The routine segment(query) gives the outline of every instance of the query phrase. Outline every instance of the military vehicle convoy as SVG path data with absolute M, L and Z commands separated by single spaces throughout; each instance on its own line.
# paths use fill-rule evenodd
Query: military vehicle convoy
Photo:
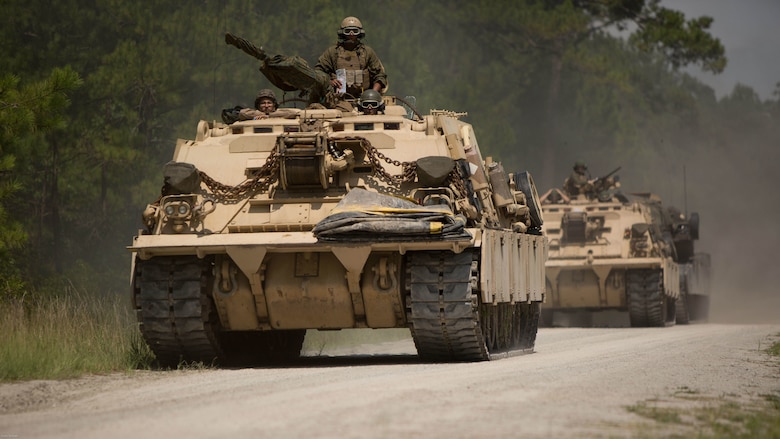
M 384 113 L 372 115 L 332 108 L 281 108 L 264 119 L 233 122 L 200 121 L 194 140 L 178 140 L 172 161 L 165 166 L 161 197 L 142 212 L 146 228 L 133 238 L 132 295 L 143 337 L 163 366 L 188 361 L 231 363 L 290 359 L 299 356 L 306 331 L 351 328 L 409 328 L 420 357 L 431 361 L 480 361 L 528 351 L 534 347 L 545 282 L 546 239 L 541 232 L 541 205 L 529 172 L 505 172 L 501 163 L 482 157 L 473 126 L 460 119 L 465 114 L 435 110 L 424 116 L 391 96 L 384 96 Z
M 657 327 L 689 322 L 690 318 L 706 318 L 709 289 L 709 255 L 693 253 L 693 242 L 698 239 L 699 219 L 697 213 L 686 217 L 675 208 L 664 208 L 659 197 L 650 193 L 632 194 L 631 198 L 617 191 L 617 180 L 610 176 L 596 180 L 588 190 L 573 196 L 561 189 L 553 188 L 541 197 L 543 215 L 550 247 L 546 267 L 547 296 L 542 312 L 542 325 L 552 325 L 554 316 L 560 313 L 590 312 L 611 310 L 626 311 L 632 327 Z

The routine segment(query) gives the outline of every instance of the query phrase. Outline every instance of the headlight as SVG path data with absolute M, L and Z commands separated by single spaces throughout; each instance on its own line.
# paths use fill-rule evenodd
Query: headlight
M 171 201 L 165 204 L 164 211 L 167 217 L 171 219 L 185 219 L 189 217 L 191 213 L 191 209 L 190 205 L 187 201 L 181 200 L 174 200 L 176 201 Z
M 180 197 L 173 197 L 164 202 L 163 210 L 165 214 L 165 220 L 170 226 L 172 231 L 176 233 L 181 233 L 189 229 L 190 225 L 189 222 L 192 216 L 192 212 L 191 201 Z

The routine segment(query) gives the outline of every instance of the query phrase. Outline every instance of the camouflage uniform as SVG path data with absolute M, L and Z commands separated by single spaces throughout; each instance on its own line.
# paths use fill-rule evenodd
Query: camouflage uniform
M 255 108 L 244 108 L 239 111 L 238 120 L 244 120 L 263 119 L 269 117 L 269 114 L 276 111 L 278 104 L 276 97 L 272 90 L 268 89 L 262 89 L 256 98 L 254 104 Z
M 589 182 L 589 177 L 587 174 L 587 167 L 579 161 L 574 165 L 574 169 L 568 178 L 564 181 L 564 191 L 570 196 L 576 196 L 580 194 L 585 194 L 588 192 L 593 190 L 592 186 Z
M 336 70 L 344 68 L 347 72 L 347 84 L 346 93 L 358 98 L 364 90 L 372 88 L 375 83 L 379 83 L 384 90 L 387 85 L 387 77 L 382 63 L 372 48 L 359 42 L 353 50 L 348 50 L 344 47 L 343 41 L 329 48 L 321 55 L 314 69 L 329 74 L 332 80 L 336 78 Z
M 247 120 L 263 119 L 268 117 L 268 113 L 256 109 L 248 108 L 244 108 L 239 111 L 239 116 L 238 120 L 242 121 Z

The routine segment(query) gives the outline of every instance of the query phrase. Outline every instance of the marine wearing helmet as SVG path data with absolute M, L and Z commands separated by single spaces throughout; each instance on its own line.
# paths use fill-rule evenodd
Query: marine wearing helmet
M 564 190 L 568 196 L 576 196 L 581 194 L 585 194 L 592 189 L 590 182 L 590 178 L 587 171 L 588 169 L 584 161 L 577 160 L 573 166 L 573 170 L 569 177 L 564 182 Z
M 337 32 L 340 41 L 341 40 L 347 39 L 347 35 L 357 35 L 357 39 L 361 39 L 366 35 L 361 22 L 358 18 L 351 16 L 350 16 L 343 19 L 340 28 Z
M 241 108 L 238 115 L 238 120 L 255 120 L 268 118 L 270 114 L 277 110 L 278 104 L 275 94 L 271 89 L 261 89 L 254 101 L 254 108 Z
M 356 17 L 350 16 L 343 19 L 337 33 L 338 37 L 337 44 L 328 48 L 319 58 L 315 68 L 331 76 L 330 85 L 337 91 L 341 90 L 347 97 L 358 98 L 364 91 L 372 89 L 378 92 L 386 92 L 387 84 L 387 77 L 383 65 L 373 49 L 362 42 L 365 34 L 361 21 Z M 339 77 L 337 70 L 344 75 Z
M 278 103 L 275 95 L 273 91 L 269 89 L 262 89 L 258 94 L 255 100 L 254 105 L 255 109 L 259 110 L 267 114 L 269 114 L 277 109 Z
M 385 104 L 380 93 L 372 88 L 363 92 L 360 97 L 358 103 L 359 111 L 368 115 L 378 114 L 380 112 L 384 112 Z

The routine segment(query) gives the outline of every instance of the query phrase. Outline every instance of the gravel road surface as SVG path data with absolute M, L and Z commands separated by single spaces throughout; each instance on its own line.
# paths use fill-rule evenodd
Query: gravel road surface
M 311 351 L 298 363 L 283 368 L 211 369 L 172 371 L 148 371 L 56 381 L 36 381 L 0 384 L 0 438 L 234 438 L 360 438 L 631 437 L 659 437 L 669 434 L 671 426 L 661 426 L 626 409 L 641 402 L 667 400 L 692 407 L 725 398 L 749 405 L 768 394 L 780 395 L 780 361 L 764 351 L 780 333 L 779 324 L 696 324 L 661 328 L 540 328 L 535 353 L 490 362 L 449 364 L 419 363 L 411 340 Z M 682 399 L 673 396 L 682 394 L 696 396 Z

